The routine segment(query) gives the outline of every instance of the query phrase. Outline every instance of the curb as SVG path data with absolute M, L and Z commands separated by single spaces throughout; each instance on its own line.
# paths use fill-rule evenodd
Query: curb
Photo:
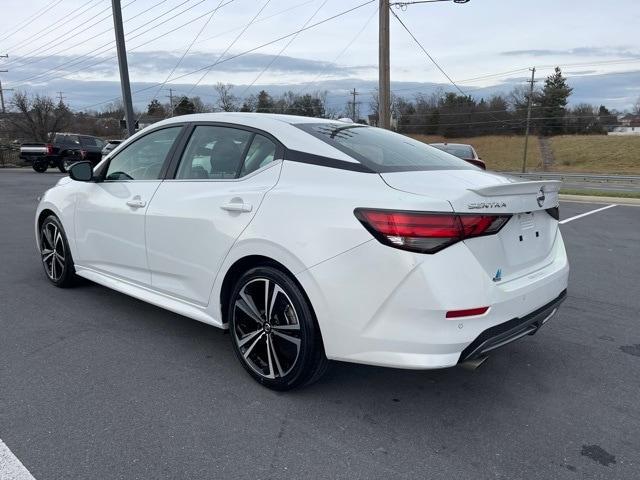
M 559 196 L 560 200 L 581 203 L 600 203 L 607 204 L 630 205 L 640 206 L 640 199 L 636 198 L 615 197 L 597 196 L 580 195 L 560 194 Z

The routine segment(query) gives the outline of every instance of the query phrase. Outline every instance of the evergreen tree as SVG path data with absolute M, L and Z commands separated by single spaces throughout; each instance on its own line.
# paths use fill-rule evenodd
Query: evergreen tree
M 258 93 L 256 111 L 262 113 L 271 113 L 274 108 L 274 102 L 272 97 L 264 89 Z
M 187 96 L 183 96 L 176 105 L 174 111 L 174 115 L 177 116 L 182 115 L 191 114 L 195 113 L 195 106 L 191 100 Z
M 545 135 L 551 135 L 564 133 L 565 126 L 564 121 L 568 99 L 573 89 L 568 84 L 566 79 L 562 74 L 560 67 L 556 67 L 554 74 L 547 77 L 542 93 L 541 102 L 543 116 L 541 132 Z
M 160 117 L 165 117 L 167 113 L 165 108 L 157 99 L 153 99 L 148 105 L 147 109 L 147 113 L 149 116 Z

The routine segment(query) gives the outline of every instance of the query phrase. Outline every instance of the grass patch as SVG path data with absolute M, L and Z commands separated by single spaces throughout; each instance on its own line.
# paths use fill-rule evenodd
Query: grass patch
M 560 136 L 551 138 L 551 145 L 556 161 L 550 171 L 565 172 L 615 174 L 640 174 L 640 136 L 583 136 Z
M 442 142 L 457 143 L 463 143 L 472 145 L 476 150 L 481 159 L 485 161 L 489 170 L 500 171 L 520 171 L 522 167 L 522 161 L 524 149 L 524 136 L 485 136 L 469 138 L 443 139 L 445 138 L 437 136 L 417 135 L 411 135 L 411 137 L 426 143 Z M 529 140 L 527 160 L 528 171 L 542 170 L 542 163 L 538 140 L 535 136 L 531 136 Z
M 640 175 L 640 136 L 568 135 L 549 138 L 556 163 L 548 171 L 584 173 Z M 498 171 L 520 171 L 524 146 L 524 136 L 486 136 L 482 137 L 446 139 L 449 143 L 465 143 L 473 145 L 479 155 L 486 163 L 488 169 Z M 542 171 L 542 164 L 538 137 L 530 136 L 527 171 Z M 428 143 L 446 141 L 442 136 L 410 135 L 415 139 Z

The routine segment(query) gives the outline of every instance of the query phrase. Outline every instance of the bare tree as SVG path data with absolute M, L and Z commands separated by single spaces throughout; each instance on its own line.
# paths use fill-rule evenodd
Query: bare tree
M 229 84 L 225 84 L 218 82 L 214 88 L 218 96 L 218 100 L 217 107 L 223 111 L 227 112 L 236 111 L 238 110 L 238 98 L 232 93 L 233 85 Z
M 12 122 L 18 130 L 32 138 L 33 141 L 44 142 L 50 141 L 54 134 L 68 127 L 71 123 L 73 119 L 73 115 L 68 108 L 63 102 L 59 102 L 57 105 L 51 97 L 38 95 L 30 96 L 23 92 L 18 92 L 13 95 L 11 105 L 20 115 L 17 117 L 12 117 Z
M 638 115 L 640 115 L 640 97 L 638 97 L 632 109 L 633 114 Z

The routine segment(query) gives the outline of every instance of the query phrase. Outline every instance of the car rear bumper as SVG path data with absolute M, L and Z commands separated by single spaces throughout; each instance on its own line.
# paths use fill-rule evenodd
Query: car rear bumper
M 567 291 L 564 289 L 558 297 L 542 307 L 531 313 L 521 318 L 515 318 L 503 323 L 490 328 L 484 331 L 469 345 L 462 351 L 459 361 L 460 363 L 481 358 L 485 356 L 496 349 L 513 342 L 527 335 L 534 335 L 550 318 L 556 314 L 561 303 L 565 300 Z
M 561 235 L 559 231 L 550 252 L 538 268 L 525 275 L 502 282 L 494 282 L 463 241 L 433 255 L 415 254 L 387 247 L 373 240 L 298 274 L 298 279 L 311 301 L 320 325 L 327 357 L 334 360 L 410 369 L 429 369 L 455 366 L 462 361 L 477 358 L 491 350 L 536 331 L 561 301 L 567 288 L 569 267 Z M 487 313 L 471 317 L 446 318 L 447 311 L 489 306 Z

